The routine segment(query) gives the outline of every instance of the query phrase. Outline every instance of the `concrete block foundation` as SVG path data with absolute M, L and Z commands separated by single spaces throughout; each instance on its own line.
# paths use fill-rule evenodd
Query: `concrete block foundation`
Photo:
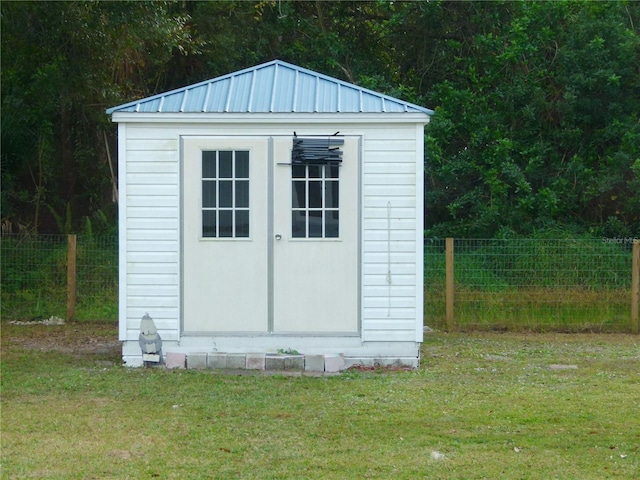
M 325 368 L 325 359 L 324 355 L 306 355 L 304 358 L 304 370 L 310 372 L 324 372 Z
M 266 370 L 271 371 L 280 371 L 285 369 L 285 359 L 283 356 L 275 354 L 271 355 L 269 353 L 266 357 Z
M 187 364 L 187 368 L 192 369 L 203 369 L 207 368 L 207 357 L 208 357 L 207 353 L 189 353 L 186 360 Z
M 419 367 L 419 359 L 376 358 L 372 357 L 364 358 L 345 358 L 343 353 L 317 354 L 304 355 L 300 354 L 292 355 L 272 353 L 252 353 L 198 352 L 186 354 L 185 353 L 167 352 L 165 359 L 165 366 L 169 369 L 181 368 L 198 369 L 215 369 L 273 371 L 308 372 L 313 373 L 337 373 L 353 366 L 398 367 Z
M 165 358 L 165 365 L 167 369 L 184 369 L 186 366 L 186 354 L 182 353 L 171 352 L 167 352 Z
M 305 357 L 304 355 L 289 355 L 285 356 L 284 369 L 291 371 L 304 371 Z
M 325 364 L 324 368 L 325 372 L 338 372 L 345 369 L 345 362 L 343 354 L 333 354 L 331 355 L 325 355 Z
M 207 368 L 212 369 L 227 369 L 227 355 L 224 353 L 209 353 L 207 360 Z
M 246 369 L 246 354 L 226 354 L 226 359 L 227 369 Z
M 246 354 L 246 369 L 251 370 L 265 370 L 265 354 L 254 353 L 252 354 Z

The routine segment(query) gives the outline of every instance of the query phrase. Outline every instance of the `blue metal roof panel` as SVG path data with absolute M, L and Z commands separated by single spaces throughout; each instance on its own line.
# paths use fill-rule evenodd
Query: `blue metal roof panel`
M 135 111 L 145 113 L 158 111 L 158 109 L 161 103 L 162 98 L 155 98 L 147 102 L 138 103 L 137 107 Z
M 278 82 L 279 88 L 272 87 L 271 103 L 269 111 L 276 112 L 294 112 L 297 82 L 297 72 L 291 69 L 282 68 L 278 68 L 274 77 L 274 83 Z M 288 92 L 291 93 L 287 95 L 276 95 L 277 90 Z
M 341 109 L 351 112 L 360 112 L 360 97 L 359 92 L 356 88 L 350 87 L 345 85 L 340 87 L 340 105 Z
M 207 90 L 207 86 L 204 85 L 199 87 L 187 90 L 186 92 L 187 98 L 184 100 L 181 111 L 194 112 L 202 112 L 204 107 L 204 102 L 206 95 Z
M 209 97 L 203 111 L 208 112 L 222 112 L 226 104 L 231 82 L 229 78 L 221 81 L 213 83 L 210 83 Z
M 431 110 L 360 87 L 298 66 L 276 60 L 270 62 L 168 92 L 149 97 L 108 109 L 106 113 L 123 112 L 167 113 L 197 113 L 201 112 L 228 113 L 290 113 L 294 112 L 309 113 L 359 113 L 408 112 L 434 114 Z
M 180 111 L 180 107 L 182 104 L 182 95 L 176 94 L 172 95 L 167 95 L 164 97 L 164 101 L 161 112 L 176 112 Z
M 381 103 L 379 97 L 373 97 L 366 92 L 360 92 L 361 100 L 361 107 L 362 111 L 373 112 L 377 113 L 382 112 Z
M 225 111 L 237 113 L 241 113 L 250 112 L 249 105 L 249 100 L 251 92 L 252 76 L 247 73 L 243 73 L 243 74 L 232 77 L 232 86 L 233 88 L 229 93 L 226 110 Z
M 329 112 L 333 113 L 339 111 L 338 93 L 339 85 L 325 81 L 320 80 L 318 87 L 318 103 L 317 110 L 323 112 Z
M 315 79 L 307 75 L 300 75 L 298 71 L 296 81 L 296 94 L 294 99 L 295 103 L 294 112 L 309 113 L 315 111 L 316 83 Z
M 253 112 L 262 113 L 271 111 L 276 76 L 275 72 L 263 69 L 255 72 L 252 85 L 252 92 L 250 102 L 250 111 Z

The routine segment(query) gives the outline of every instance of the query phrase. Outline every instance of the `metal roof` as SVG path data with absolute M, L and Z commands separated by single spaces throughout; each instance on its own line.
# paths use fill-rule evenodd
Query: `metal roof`
M 372 91 L 353 84 L 278 60 L 269 62 L 202 82 L 107 109 L 106 114 L 118 112 L 165 113 L 398 113 L 405 112 L 433 114 L 432 110 Z

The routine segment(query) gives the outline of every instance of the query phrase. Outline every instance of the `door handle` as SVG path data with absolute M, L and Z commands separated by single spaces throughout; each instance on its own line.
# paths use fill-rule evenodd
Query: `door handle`
M 275 239 L 278 241 L 282 239 L 282 235 L 280 234 L 275 234 Z

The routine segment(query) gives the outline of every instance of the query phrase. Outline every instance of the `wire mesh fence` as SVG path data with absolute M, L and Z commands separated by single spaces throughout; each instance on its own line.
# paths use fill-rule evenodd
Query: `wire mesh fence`
M 453 244 L 453 274 L 454 282 L 452 318 L 447 319 L 446 296 L 446 260 L 444 239 L 426 239 L 425 244 L 425 323 L 436 328 L 445 328 L 453 323 L 459 329 L 566 331 L 630 332 L 632 328 L 631 288 L 632 268 L 632 242 L 615 242 L 598 239 L 454 239 Z
M 118 308 L 118 237 L 85 237 L 79 236 L 77 247 L 77 295 L 76 312 L 77 318 L 91 320 L 117 320 Z
M 2 268 L 1 281 L 1 311 L 3 319 L 18 320 L 36 320 L 57 317 L 65 319 L 68 310 L 67 281 L 68 235 L 10 235 L 4 234 L 0 246 L 0 259 Z M 100 237 L 78 236 L 76 245 L 75 302 L 76 320 L 113 320 L 117 319 L 118 303 L 118 250 L 117 237 Z
M 594 239 L 511 239 L 507 240 L 483 239 L 454 239 L 453 244 L 453 292 L 447 292 L 446 284 L 447 270 L 444 239 L 426 239 L 424 247 L 425 277 L 425 324 L 438 329 L 450 327 L 452 320 L 457 329 L 626 332 L 632 331 L 632 241 L 619 242 Z M 3 319 L 20 320 L 44 319 L 55 316 L 65 319 L 67 311 L 67 262 L 68 244 L 66 235 L 3 235 L 0 245 L 1 277 L 1 313 Z M 118 252 L 117 237 L 78 236 L 76 245 L 75 316 L 78 321 L 92 320 L 116 321 L 118 311 Z M 447 294 L 452 296 L 452 319 L 447 318 Z

